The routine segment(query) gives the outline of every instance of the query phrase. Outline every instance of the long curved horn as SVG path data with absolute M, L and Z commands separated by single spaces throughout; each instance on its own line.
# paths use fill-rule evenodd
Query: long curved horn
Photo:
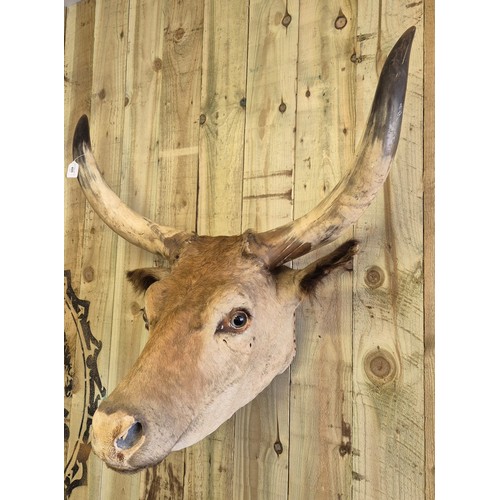
M 249 240 L 250 251 L 263 259 L 270 268 L 277 266 L 306 254 L 310 251 L 336 239 L 347 227 L 356 222 L 371 202 L 387 177 L 399 140 L 407 82 L 410 51 L 416 27 L 411 27 L 402 35 L 387 57 L 377 87 L 367 125 L 361 142 L 358 147 L 354 164 L 349 173 L 333 190 L 330 194 L 308 213 L 296 220 L 275 229 L 255 234 Z
M 127 206 L 111 189 L 102 177 L 91 149 L 89 125 L 87 115 L 82 115 L 75 129 L 73 141 L 73 152 L 74 160 L 79 164 L 78 179 L 81 187 L 87 199 L 100 218 L 115 232 L 131 243 L 152 253 L 160 255 L 168 259 L 175 258 L 183 244 L 194 236 L 193 234 L 160 225 L 139 214 Z

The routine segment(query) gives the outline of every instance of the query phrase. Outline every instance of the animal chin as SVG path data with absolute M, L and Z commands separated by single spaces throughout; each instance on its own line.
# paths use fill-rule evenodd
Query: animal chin
M 184 444 L 186 437 L 190 435 L 189 428 L 172 447 L 169 451 L 165 452 L 153 459 L 150 450 L 142 449 L 146 441 L 145 435 L 133 448 L 126 450 L 122 450 L 116 446 L 116 443 L 109 443 L 104 452 L 103 447 L 96 443 L 95 438 L 92 436 L 92 447 L 95 454 L 106 463 L 107 467 L 117 472 L 124 473 L 135 473 L 149 467 L 153 467 L 160 463 L 173 451 L 183 449 L 197 441 L 189 444 Z
M 148 467 L 153 467 L 157 465 L 162 462 L 163 458 L 153 462 L 141 465 L 133 466 L 126 464 L 127 465 L 120 464 L 120 466 L 116 466 L 115 462 L 111 463 L 104 459 L 102 460 L 106 463 L 107 467 L 116 472 L 128 474 L 133 474 L 141 471 Z
M 158 456 L 154 459 L 151 458 L 152 454 L 142 448 L 147 439 L 143 436 L 141 440 L 132 449 L 126 450 L 122 450 L 116 447 L 116 444 L 110 443 L 104 453 L 95 446 L 93 441 L 92 445 L 94 451 L 106 464 L 109 468 L 117 472 L 134 473 L 146 468 L 154 466 L 161 462 L 170 452 Z

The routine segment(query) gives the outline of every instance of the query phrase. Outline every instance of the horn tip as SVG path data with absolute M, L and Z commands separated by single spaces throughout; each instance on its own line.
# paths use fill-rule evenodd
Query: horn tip
M 403 35 L 403 36 L 407 36 L 413 38 L 414 35 L 416 31 L 416 26 L 412 26 L 408 28 Z
M 416 26 L 412 26 L 405 31 L 400 37 L 394 46 L 387 58 L 387 60 L 394 64 L 403 66 L 407 68 L 409 59 L 409 55 L 412 45 L 416 30 Z
M 374 138 L 383 140 L 383 152 L 385 157 L 394 157 L 398 144 L 409 71 L 409 62 L 413 39 L 417 28 L 413 25 L 402 34 L 388 55 L 382 70 L 373 102 L 372 110 L 369 121 L 369 127 L 374 126 Z
M 73 154 L 75 158 L 83 154 L 83 144 L 85 144 L 90 148 L 91 144 L 90 137 L 89 121 L 87 115 L 85 114 L 80 117 L 80 118 L 75 128 L 73 139 Z

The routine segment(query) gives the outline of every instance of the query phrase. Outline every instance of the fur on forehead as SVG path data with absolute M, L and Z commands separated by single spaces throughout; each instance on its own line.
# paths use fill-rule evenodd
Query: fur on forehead
M 218 281 L 233 276 L 246 268 L 266 270 L 263 261 L 248 251 L 248 244 L 249 232 L 242 235 L 210 237 L 204 236 L 192 238 L 184 247 L 170 269 L 158 267 L 145 268 L 129 271 L 126 276 L 137 292 L 144 292 L 154 283 L 168 276 L 172 273 L 179 279 L 186 280 L 186 284 L 193 280 L 200 274 L 208 275 Z

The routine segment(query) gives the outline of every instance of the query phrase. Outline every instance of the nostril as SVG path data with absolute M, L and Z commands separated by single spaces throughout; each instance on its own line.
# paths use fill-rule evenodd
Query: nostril
M 125 434 L 120 437 L 116 439 L 116 446 L 121 449 L 129 449 L 134 446 L 143 435 L 143 430 L 142 426 L 140 422 L 136 422 L 131 425 Z

